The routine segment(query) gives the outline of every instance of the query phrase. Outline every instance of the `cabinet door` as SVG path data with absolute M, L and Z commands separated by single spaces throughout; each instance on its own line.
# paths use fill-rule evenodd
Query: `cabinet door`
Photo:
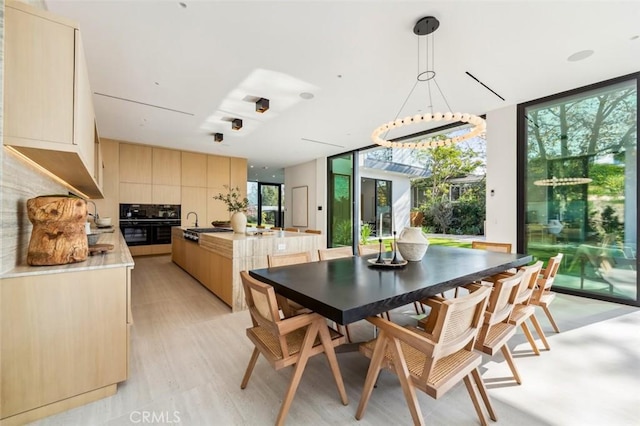
M 0 339 L 3 343 L 0 355 L 2 375 L 0 394 L 3 398 L 0 407 L 0 419 L 126 380 L 127 368 L 127 272 L 125 267 L 4 279 L 0 288 Z
M 213 199 L 213 196 L 218 194 L 221 191 L 225 191 L 225 188 L 220 189 L 216 189 L 208 188 L 207 191 L 207 211 L 206 224 L 210 223 L 213 221 L 228 221 L 230 218 L 230 213 L 227 209 L 226 205 L 221 201 Z
M 198 219 L 198 225 L 204 227 L 208 227 L 211 222 L 207 222 L 207 201 L 208 199 L 207 188 L 182 186 L 181 195 L 181 214 L 182 226 L 192 227 L 195 226 L 195 220 L 196 218 L 192 213 L 187 220 L 188 213 L 195 212 Z
M 4 144 L 19 144 L 19 140 L 42 141 L 57 143 L 71 144 L 73 139 L 74 83 L 74 50 L 75 28 L 17 9 L 21 5 L 7 5 L 5 9 L 4 86 Z
M 229 185 L 230 167 L 230 157 L 225 157 L 209 155 L 207 158 L 207 188 L 216 189 L 216 193 L 225 191 L 224 185 Z
M 103 139 L 100 142 L 100 151 L 102 154 L 102 162 L 104 165 L 102 189 L 103 188 L 104 199 L 98 200 L 94 200 L 96 204 L 100 216 L 111 217 L 112 221 L 116 221 L 119 217 L 120 188 L 119 179 L 119 142 L 113 140 Z
M 124 182 L 119 184 L 119 197 L 120 203 L 143 204 L 152 204 L 152 185 L 149 184 L 128 183 Z
M 207 154 L 199 154 L 186 152 L 182 152 L 181 183 L 183 186 L 198 187 L 207 187 Z
M 158 148 L 153 148 L 152 153 L 152 183 L 155 185 L 181 185 L 181 155 L 180 151 Z
M 119 170 L 120 182 L 152 184 L 152 148 L 147 146 L 127 144 L 120 144 L 119 154 L 120 158 L 120 168 Z
M 181 187 L 174 185 L 161 185 L 154 184 L 152 187 L 152 204 L 180 204 L 181 198 Z
M 85 59 L 82 41 L 79 31 L 75 30 L 75 66 L 76 72 L 74 98 L 74 144 L 77 145 L 79 154 L 87 169 L 93 174 L 95 170 L 95 158 L 94 154 L 95 142 L 95 118 L 88 72 Z
M 231 187 L 238 187 L 243 197 L 246 197 L 247 193 L 247 160 L 243 158 L 230 158 L 230 170 L 229 183 Z

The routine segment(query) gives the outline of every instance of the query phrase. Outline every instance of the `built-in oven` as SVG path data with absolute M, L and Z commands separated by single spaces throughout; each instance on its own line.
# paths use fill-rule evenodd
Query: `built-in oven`
M 142 222 L 127 220 L 120 220 L 120 228 L 123 236 L 128 246 L 150 245 L 153 244 L 153 228 L 150 224 Z
M 120 204 L 120 227 L 127 245 L 131 246 L 161 244 L 171 244 L 171 229 L 172 227 L 181 225 L 180 214 L 180 205 L 156 205 L 134 204 Z

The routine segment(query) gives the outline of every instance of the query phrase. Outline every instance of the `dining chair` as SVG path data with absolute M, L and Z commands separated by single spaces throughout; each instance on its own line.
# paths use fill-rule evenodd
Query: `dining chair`
M 521 379 L 513 358 L 507 343 L 516 334 L 516 325 L 508 323 L 514 308 L 519 288 L 525 272 L 521 270 L 514 275 L 499 279 L 492 283 L 471 284 L 466 287 L 472 292 L 485 285 L 492 285 L 492 290 L 482 325 L 475 344 L 476 349 L 491 356 L 501 351 L 517 383 L 522 384 Z
M 269 229 L 269 230 L 274 231 L 281 231 L 282 229 L 282 227 L 272 227 L 270 228 Z
M 288 227 L 284 228 L 284 231 L 291 232 L 299 232 L 299 229 L 297 228 L 291 227 Z
M 563 253 L 559 253 L 555 256 L 550 258 L 546 268 L 542 270 L 538 279 L 536 288 L 533 293 L 531 300 L 531 304 L 541 307 L 546 315 L 549 321 L 556 333 L 560 332 L 558 327 L 549 309 L 551 303 L 555 298 L 556 294 L 550 290 L 552 286 L 561 262 L 563 258 Z
M 353 255 L 353 251 L 352 247 L 348 246 L 338 247 L 323 249 L 319 249 L 318 252 L 319 260 L 323 261 L 324 260 L 328 260 L 341 258 L 352 257 Z
M 337 386 L 341 401 L 344 405 L 348 405 L 348 399 L 335 353 L 335 347 L 344 343 L 344 336 L 327 326 L 326 320 L 317 313 L 307 313 L 283 319 L 280 318 L 277 300 L 273 287 L 251 277 L 247 271 L 241 271 L 241 277 L 246 301 L 252 320 L 252 326 L 246 330 L 246 334 L 255 346 L 241 383 L 241 388 L 245 390 L 260 353 L 276 371 L 291 366 L 295 366 L 276 420 L 276 425 L 283 425 L 309 358 L 324 352 Z
M 265 225 L 256 225 L 256 229 L 265 229 Z
M 533 336 L 526 323 L 527 318 L 531 321 L 546 350 L 550 350 L 550 346 L 540 324 L 535 315 L 535 307 L 531 301 L 543 263 L 541 260 L 531 265 L 520 268 L 524 273 L 517 295 L 513 312 L 508 323 L 521 327 L 533 351 L 537 355 L 541 355 Z M 496 275 L 497 278 L 503 275 L 509 276 L 509 273 Z
M 474 292 L 456 299 L 437 299 L 433 304 L 438 313 L 432 333 L 428 333 L 415 327 L 405 328 L 379 317 L 368 317 L 368 321 L 378 328 L 379 333 L 376 339 L 360 345 L 360 351 L 371 359 L 355 418 L 362 419 L 381 369 L 385 368 L 395 372 L 398 377 L 415 425 L 423 425 L 424 421 L 415 392 L 416 388 L 426 393 L 434 399 L 438 399 L 463 379 L 481 424 L 487 425 L 486 418 L 478 399 L 478 390 L 492 421 L 497 419 L 478 368 L 482 361 L 482 355 L 473 348 L 482 322 L 491 290 L 487 285 Z
M 323 249 L 319 249 L 318 251 L 319 261 L 343 258 L 353 257 L 353 251 L 351 247 L 344 246 L 346 247 L 339 247 Z M 339 332 L 343 333 L 342 327 L 344 327 L 344 334 L 346 334 L 347 340 L 350 344 L 352 342 L 348 323 L 343 326 L 335 322 L 334 323 L 337 328 Z
M 312 229 L 309 229 L 305 230 L 305 233 L 320 234 L 321 234 L 321 231 L 319 230 Z
M 282 254 L 278 255 L 268 254 L 267 259 L 268 266 L 269 268 L 292 265 L 311 262 L 311 254 L 308 252 L 298 252 L 296 253 Z M 280 301 L 281 307 L 285 316 L 291 316 L 296 313 L 310 312 L 309 309 L 297 303 L 282 296 L 278 295 L 277 296 Z
M 512 244 L 510 243 L 491 242 L 485 241 L 472 241 L 472 249 L 479 249 L 497 252 L 506 253 L 512 253 Z

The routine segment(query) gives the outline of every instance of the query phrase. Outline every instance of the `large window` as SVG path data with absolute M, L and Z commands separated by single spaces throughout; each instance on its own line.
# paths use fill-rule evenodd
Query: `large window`
M 553 288 L 575 294 L 636 304 L 638 299 L 637 268 L 637 211 L 638 207 L 637 170 L 638 99 L 637 86 L 638 75 L 633 75 L 521 105 L 519 110 L 521 174 L 520 191 L 520 232 L 522 249 L 544 261 L 559 252 L 564 253 L 564 259 Z

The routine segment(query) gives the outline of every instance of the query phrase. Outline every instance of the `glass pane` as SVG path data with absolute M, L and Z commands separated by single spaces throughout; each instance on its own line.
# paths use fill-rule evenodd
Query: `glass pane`
M 258 224 L 258 182 L 247 181 L 247 196 L 249 203 L 246 214 L 247 216 L 247 224 L 250 226 L 254 226 Z
M 382 180 L 376 180 L 376 228 L 378 231 L 378 235 L 383 237 L 392 235 L 392 217 L 393 219 L 392 210 L 392 202 L 391 204 L 392 196 L 391 189 L 392 185 L 390 181 Z
M 262 184 L 261 182 L 260 187 L 261 212 L 260 221 L 260 225 L 280 226 L 280 220 L 279 220 L 281 208 L 280 203 L 280 184 Z
M 329 247 L 348 246 L 353 246 L 353 173 L 353 154 L 347 154 L 336 157 L 329 158 L 329 209 L 328 213 L 329 231 Z
M 525 241 L 526 251 L 545 261 L 560 251 L 565 257 L 553 286 L 609 298 L 637 300 L 637 211 L 637 88 L 635 79 L 526 108 L 526 230 Z

